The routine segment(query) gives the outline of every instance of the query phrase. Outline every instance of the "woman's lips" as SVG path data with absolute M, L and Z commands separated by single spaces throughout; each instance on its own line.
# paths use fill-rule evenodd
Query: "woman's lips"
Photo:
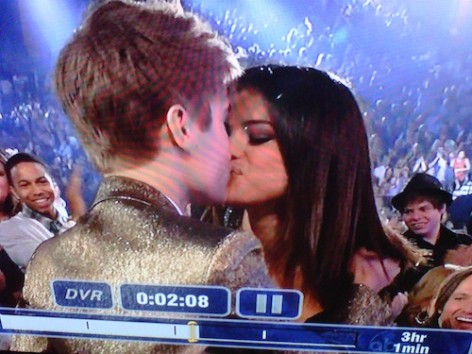
M 241 175 L 243 174 L 243 170 L 241 165 L 235 161 L 234 160 L 231 164 L 231 168 L 230 173 L 236 175 Z
M 230 173 L 234 175 L 242 175 L 242 171 L 238 169 L 231 169 L 231 172 Z

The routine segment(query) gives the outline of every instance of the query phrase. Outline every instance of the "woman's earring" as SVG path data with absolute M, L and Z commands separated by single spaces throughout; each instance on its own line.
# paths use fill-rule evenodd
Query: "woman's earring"
M 420 325 L 425 325 L 429 319 L 429 317 L 427 311 L 422 311 L 415 316 L 415 321 Z

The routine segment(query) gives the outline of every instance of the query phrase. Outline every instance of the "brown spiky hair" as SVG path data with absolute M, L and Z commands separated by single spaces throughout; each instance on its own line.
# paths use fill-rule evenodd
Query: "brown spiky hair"
M 167 111 L 174 104 L 180 104 L 193 109 L 194 116 L 204 128 L 208 126 L 211 118 L 208 99 L 217 93 L 225 92 L 227 84 L 241 74 L 241 69 L 229 45 L 194 14 L 185 11 L 176 2 L 138 2 L 113 0 L 103 2 L 91 8 L 83 23 L 60 53 L 55 72 L 55 81 L 57 93 L 65 111 L 74 125 L 85 149 L 97 168 L 103 173 L 112 172 L 116 161 L 131 156 L 146 156 L 159 150 L 159 142 L 156 138 L 156 131 L 162 124 Z

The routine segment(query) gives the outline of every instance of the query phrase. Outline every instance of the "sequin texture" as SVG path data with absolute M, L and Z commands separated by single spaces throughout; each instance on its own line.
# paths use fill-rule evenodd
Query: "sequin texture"
M 251 235 L 213 226 L 178 214 L 167 198 L 149 186 L 137 181 L 115 176 L 105 178 L 99 190 L 92 210 L 78 221 L 76 226 L 65 233 L 42 244 L 35 253 L 28 267 L 23 295 L 28 308 L 46 310 L 136 316 L 170 317 L 169 314 L 142 312 L 125 310 L 120 307 L 118 290 L 121 283 L 160 284 L 223 285 L 234 291 L 241 287 L 273 287 L 265 266 L 259 241 Z M 13 349 L 27 351 L 41 351 L 45 349 L 55 352 L 116 353 L 184 353 L 205 351 L 203 346 L 168 346 L 150 343 L 103 340 L 67 339 L 16 336 L 13 341 Z M 113 289 L 114 307 L 109 310 L 75 309 L 60 307 L 55 303 L 51 289 L 51 282 L 57 279 L 99 281 L 109 283 Z

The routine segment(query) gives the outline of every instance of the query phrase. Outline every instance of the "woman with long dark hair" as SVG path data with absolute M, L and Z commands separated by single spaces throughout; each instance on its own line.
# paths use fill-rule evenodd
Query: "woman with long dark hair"
M 371 179 L 371 169 L 366 131 L 358 105 L 347 86 L 324 72 L 311 68 L 272 66 L 252 67 L 239 79 L 228 126 L 232 152 L 232 170 L 228 188 L 227 204 L 246 209 L 249 227 L 261 241 L 270 274 L 280 287 L 300 289 L 305 295 L 302 319 L 320 321 L 365 324 L 383 324 L 389 321 L 390 309 L 376 293 L 388 285 L 394 276 L 415 257 L 405 257 L 404 242 L 400 236 L 384 230 L 376 210 Z

